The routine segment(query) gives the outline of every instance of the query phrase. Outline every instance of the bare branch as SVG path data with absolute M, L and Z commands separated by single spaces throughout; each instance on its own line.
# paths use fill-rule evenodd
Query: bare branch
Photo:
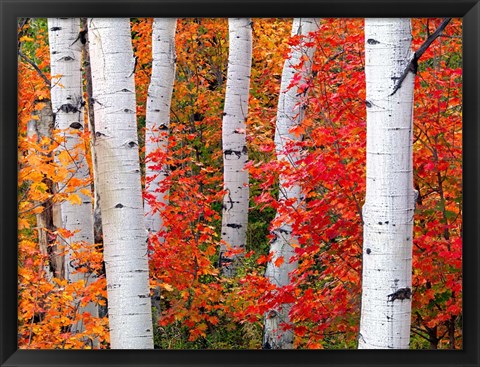
M 390 96 L 394 95 L 401 86 L 402 83 L 410 71 L 416 74 L 418 67 L 418 61 L 435 39 L 439 37 L 445 28 L 452 18 L 445 18 L 440 25 L 433 34 L 429 35 L 426 40 L 414 54 L 412 60 L 409 62 L 401 76 L 398 79 L 393 91 Z
M 19 49 L 18 51 L 18 55 L 34 68 L 42 79 L 43 79 L 48 88 L 50 88 L 51 84 L 49 80 L 36 64 Z

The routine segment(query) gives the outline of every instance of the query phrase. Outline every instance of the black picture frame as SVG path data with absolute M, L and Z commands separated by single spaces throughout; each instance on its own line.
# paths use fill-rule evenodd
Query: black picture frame
M 480 40 L 480 0 L 256 0 L 147 0 L 101 1 L 89 0 L 75 1 L 46 0 L 42 1 L 0 0 L 1 29 L 0 46 L 1 53 L 0 128 L 1 145 L 0 150 L 0 236 L 0 365 L 5 367 L 22 366 L 156 366 L 280 366 L 315 365 L 338 366 L 479 366 L 480 357 L 479 322 L 479 236 L 479 193 L 480 96 L 479 92 Z M 16 17 L 81 17 L 99 17 L 226 17 L 230 16 L 269 17 L 448 17 L 463 17 L 463 107 L 463 146 L 464 150 L 463 179 L 464 202 L 463 210 L 464 232 L 463 281 L 464 341 L 463 350 L 445 351 L 397 350 L 257 351 L 234 351 L 218 350 L 202 351 L 154 350 L 146 351 L 130 350 L 74 351 L 60 350 L 17 350 L 17 138 L 16 121 L 17 111 L 16 94 L 17 86 Z

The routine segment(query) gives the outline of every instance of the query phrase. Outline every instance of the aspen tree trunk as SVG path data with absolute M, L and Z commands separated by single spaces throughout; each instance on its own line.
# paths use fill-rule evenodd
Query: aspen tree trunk
M 100 204 L 102 217 L 108 300 L 111 349 L 153 349 L 153 342 L 151 302 L 149 294 L 149 280 L 147 250 L 147 233 L 145 228 L 139 160 L 134 75 L 134 60 L 131 39 L 130 20 L 126 18 L 89 18 L 88 22 L 95 119 L 95 141 L 94 146 L 96 150 Z
M 48 264 L 45 264 L 44 269 L 47 279 L 52 280 L 54 276 L 62 277 L 64 265 L 64 257 L 54 244 L 49 241 L 50 237 L 47 233 L 55 230 L 53 223 L 53 213 L 52 206 L 55 204 L 50 200 L 43 204 L 44 210 L 40 213 L 36 214 L 36 227 L 38 234 L 38 241 L 41 254 L 48 257 Z M 38 143 L 45 137 L 51 140 L 54 121 L 51 104 L 51 100 L 35 100 L 34 104 L 44 103 L 44 107 L 39 110 L 34 110 L 32 116 L 38 117 L 29 121 L 27 125 L 27 139 Z M 53 193 L 53 184 L 51 180 L 45 179 L 44 181 L 48 188 L 49 193 Z M 32 150 L 31 154 L 42 154 Z M 35 202 L 35 205 L 43 205 L 39 202 Z
M 177 18 L 155 18 L 153 23 L 152 36 L 152 69 L 151 80 L 148 92 L 146 119 L 146 134 L 145 138 L 146 156 L 146 189 L 147 197 L 144 203 L 146 228 L 154 234 L 162 228 L 162 218 L 160 213 L 150 205 L 151 199 L 159 203 L 161 208 L 168 203 L 167 193 L 159 193 L 158 190 L 161 183 L 168 175 L 167 165 L 163 165 L 159 170 L 155 168 L 155 162 L 152 163 L 148 156 L 158 150 L 162 155 L 167 153 L 170 118 L 170 108 L 175 76 L 175 35 Z
M 86 104 L 88 111 L 87 117 L 90 136 L 90 150 L 92 163 L 91 164 L 91 175 L 93 175 L 92 185 L 93 201 L 93 228 L 95 249 L 103 254 L 103 237 L 101 212 L 99 203 L 98 186 L 97 162 L 96 153 L 94 148 L 95 134 L 95 123 L 91 66 L 89 51 L 88 21 L 86 17 L 80 18 L 81 29 L 84 39 L 85 44 L 82 48 L 83 54 L 83 71 L 85 79 L 85 88 L 87 96 Z M 108 310 L 107 299 L 102 297 L 105 302 L 103 305 L 98 305 L 98 317 L 103 318 L 108 314 Z M 102 261 L 102 269 L 99 273 L 101 276 L 105 274 L 105 265 Z
M 301 44 L 291 49 L 291 57 L 285 61 L 282 76 L 278 105 L 275 138 L 276 153 L 278 161 L 285 162 L 294 170 L 299 157 L 299 151 L 293 147 L 286 153 L 286 146 L 304 138 L 291 133 L 290 129 L 300 124 L 304 118 L 303 109 L 298 106 L 301 100 L 296 86 L 287 90 L 296 72 L 295 66 L 299 64 L 302 56 L 307 56 L 309 61 L 305 62 L 301 71 L 302 76 L 298 85 L 302 85 L 311 72 L 315 47 L 306 47 Z M 290 273 L 297 268 L 297 262 L 291 260 L 295 253 L 294 246 L 298 243 L 296 238 L 292 234 L 292 228 L 291 223 L 285 222 L 273 229 L 274 238 L 269 249 L 274 255 L 267 265 L 266 276 L 271 282 L 279 287 L 287 285 L 291 282 Z M 264 349 L 293 349 L 294 334 L 292 329 L 282 330 L 282 324 L 291 326 L 289 315 L 292 304 L 284 304 L 279 309 L 269 311 L 265 316 Z M 280 177 L 279 188 L 279 201 L 285 201 L 291 199 L 297 199 L 293 207 L 298 207 L 302 199 L 300 184 L 287 184 L 284 177 Z M 297 35 L 307 36 L 311 32 L 317 31 L 321 20 L 317 18 L 294 18 L 292 26 L 292 36 Z M 283 262 L 279 267 L 274 264 L 279 258 L 283 258 Z M 304 42 L 311 42 L 311 38 L 307 38 Z
M 176 56 L 175 51 L 175 37 L 177 18 L 154 18 L 152 29 L 152 70 L 151 79 L 148 91 L 146 118 L 145 146 L 146 162 L 145 174 L 146 178 L 145 186 L 146 196 L 144 200 L 145 222 L 147 230 L 153 234 L 163 229 L 163 223 L 161 211 L 168 203 L 168 192 L 159 192 L 160 185 L 168 175 L 168 165 L 164 164 L 161 168 L 156 168 L 156 162 L 149 157 L 152 153 L 158 152 L 163 155 L 167 154 L 170 120 L 170 108 L 174 84 Z M 152 299 L 152 304 L 154 308 L 154 323 L 158 322 L 160 315 L 160 289 L 156 287 Z M 152 208 L 151 202 L 159 204 L 156 208 Z M 158 240 L 163 244 L 163 237 Z
M 99 205 L 98 190 L 98 182 L 97 184 L 98 174 L 96 174 L 97 164 L 95 152 L 93 148 L 93 143 L 95 139 L 95 129 L 94 108 L 92 92 L 92 85 L 91 66 L 88 45 L 88 25 L 87 18 L 81 18 L 81 24 L 82 32 L 84 32 L 85 42 L 83 49 L 83 69 L 85 77 L 85 81 L 87 96 L 88 116 L 88 124 L 90 132 L 90 147 L 92 159 L 93 189 L 93 198 L 94 196 L 93 211 L 94 239 L 96 245 L 103 242 L 102 226 L 101 219 L 101 213 Z
M 409 71 L 399 89 L 397 82 L 412 60 L 410 19 L 365 19 L 365 55 L 367 126 L 367 137 L 366 200 L 363 209 L 364 230 L 362 300 L 359 345 L 359 349 L 409 349 L 411 313 L 412 250 L 413 221 L 415 202 L 412 168 L 412 117 L 413 107 L 414 73 Z
M 248 221 L 249 191 L 248 185 L 249 181 L 248 172 L 243 169 L 248 158 L 246 139 L 246 126 L 250 80 L 252 52 L 252 30 L 250 18 L 229 18 L 229 54 L 226 91 L 222 128 L 224 175 L 224 188 L 227 192 L 224 197 L 223 202 L 221 238 L 228 245 L 222 245 L 220 249 L 219 262 L 223 275 L 232 277 L 235 273 L 238 259 L 241 254 L 228 255 L 228 251 L 243 251 L 246 244 L 246 233 Z
M 79 38 L 80 30 L 80 18 L 48 18 L 48 25 L 52 79 L 51 90 L 52 109 L 55 119 L 55 128 L 60 130 L 65 141 L 59 145 L 55 154 L 56 164 L 61 164 L 61 156 L 68 157 L 68 168 L 70 172 L 65 181 L 58 184 L 58 194 L 67 193 L 66 188 L 67 181 L 74 178 L 88 182 L 90 177 L 85 148 L 82 144 L 80 135 L 83 131 L 84 127 L 82 73 L 82 43 Z M 58 217 L 54 214 L 54 222 L 56 226 L 73 232 L 73 236 L 62 241 L 65 246 L 65 278 L 72 283 L 82 279 L 87 284 L 94 280 L 93 274 L 74 272 L 79 265 L 73 253 L 83 250 L 74 247 L 81 243 L 90 244 L 94 243 L 93 231 L 91 195 L 85 195 L 80 189 L 90 190 L 90 183 L 73 192 L 80 197 L 81 203 L 78 205 L 66 200 L 59 205 Z M 91 304 L 83 308 L 79 306 L 79 313 L 88 312 L 93 316 L 97 315 L 96 307 Z M 79 332 L 83 331 L 83 325 L 81 321 L 72 329 Z

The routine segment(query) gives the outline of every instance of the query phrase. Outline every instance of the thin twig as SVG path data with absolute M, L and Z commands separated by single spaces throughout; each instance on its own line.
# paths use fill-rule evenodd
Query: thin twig
M 20 50 L 22 43 L 20 40 L 23 35 L 25 30 L 23 29 L 26 25 L 29 22 L 30 18 L 20 18 L 19 21 L 21 22 L 18 27 L 19 29 L 18 35 L 17 48 Z
M 51 85 L 49 80 L 36 64 L 19 49 L 18 51 L 18 55 L 22 58 L 36 70 L 39 75 L 44 81 L 48 88 L 50 88 Z
M 412 60 L 408 64 L 402 74 L 398 79 L 393 91 L 390 96 L 394 95 L 400 88 L 402 83 L 410 71 L 416 74 L 418 66 L 418 62 L 421 57 L 436 38 L 438 38 L 452 18 L 445 18 L 440 25 L 435 31 L 434 33 L 429 36 L 426 40 L 414 54 Z

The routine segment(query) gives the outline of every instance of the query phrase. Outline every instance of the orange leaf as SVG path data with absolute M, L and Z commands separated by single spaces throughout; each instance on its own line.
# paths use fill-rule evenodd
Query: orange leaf
M 278 258 L 277 258 L 274 263 L 274 264 L 276 267 L 280 267 L 284 262 L 284 257 L 282 256 Z
M 29 223 L 26 219 L 20 218 L 19 218 L 18 222 L 18 226 L 19 230 L 26 229 L 24 228 L 28 228 L 30 227 Z

